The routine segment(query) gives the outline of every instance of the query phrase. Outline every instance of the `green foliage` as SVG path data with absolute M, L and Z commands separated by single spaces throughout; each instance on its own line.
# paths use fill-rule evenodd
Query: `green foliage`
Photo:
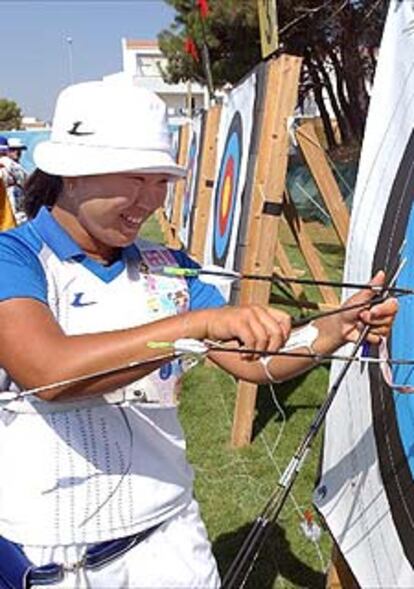
M 215 87 L 220 87 L 227 83 L 236 83 L 261 59 L 260 52 L 260 43 L 256 1 L 248 0 L 209 0 L 210 9 L 208 18 L 202 21 L 194 2 L 190 0 L 166 0 L 177 12 L 174 22 L 170 28 L 162 32 L 158 38 L 161 50 L 167 56 L 169 61 L 165 76 L 167 81 L 175 83 L 189 79 L 205 83 L 206 77 L 201 54 L 204 41 L 207 45 L 209 50 L 213 80 Z M 191 37 L 196 43 L 200 57 L 198 62 L 184 51 L 184 45 L 186 37 Z
M 22 115 L 21 110 L 15 101 L 4 98 L 0 98 L 0 130 L 8 130 L 19 129 L 21 125 Z
M 280 46 L 280 51 L 305 57 L 300 89 L 300 103 L 311 91 L 320 110 L 329 147 L 333 149 L 337 146 L 329 112 L 326 106 L 327 95 L 339 127 L 343 143 L 356 146 L 361 142 L 369 101 L 366 84 L 372 81 L 376 65 L 376 50 L 379 46 L 389 0 L 355 0 L 347 2 L 343 0 L 277 0 Z M 209 0 L 209 15 L 205 20 L 201 19 L 195 0 L 164 0 L 177 11 L 173 24 L 159 35 L 160 48 L 168 59 L 168 65 L 164 74 L 166 81 L 173 83 L 189 80 L 207 83 L 206 59 L 202 54 L 203 48 L 208 48 L 214 88 L 221 88 L 227 83 L 235 84 L 261 60 L 260 41 L 257 6 L 257 0 Z M 200 57 L 197 61 L 184 51 L 185 39 L 189 37 L 194 40 Z
M 152 215 L 144 224 L 140 229 L 140 233 L 139 234 L 140 238 L 150 240 L 157 243 L 163 243 L 164 241 L 163 235 L 161 231 L 160 227 L 156 219 L 155 215 Z

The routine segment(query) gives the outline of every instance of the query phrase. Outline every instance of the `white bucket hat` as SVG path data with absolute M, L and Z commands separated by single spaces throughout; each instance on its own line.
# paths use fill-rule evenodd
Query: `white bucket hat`
M 137 171 L 152 173 L 164 173 L 175 176 L 185 176 L 185 168 L 177 165 L 171 154 L 171 144 L 166 115 L 166 105 L 157 95 L 144 88 L 133 86 L 117 86 L 103 81 L 93 81 L 70 86 L 61 92 L 57 101 L 50 140 L 36 144 L 33 156 L 36 166 L 47 173 L 67 177 Z

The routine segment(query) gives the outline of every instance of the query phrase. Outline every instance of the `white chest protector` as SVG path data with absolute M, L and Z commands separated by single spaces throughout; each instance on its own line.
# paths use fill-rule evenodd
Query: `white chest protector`
M 0 412 L 0 534 L 16 542 L 34 545 L 61 545 L 85 542 L 95 542 L 127 535 L 151 526 L 172 516 L 186 506 L 191 499 L 193 474 L 186 460 L 184 436 L 177 416 L 176 402 L 182 373 L 180 362 L 176 359 L 148 376 L 110 394 L 77 403 L 44 402 L 34 396 L 12 402 Z M 163 265 L 177 265 L 174 256 L 161 246 L 139 241 L 138 246 L 141 257 L 131 247 L 126 252 L 124 269 L 109 279 L 101 276 L 76 261 L 62 261 L 46 246 L 38 255 L 47 277 L 49 306 L 67 335 L 108 331 L 136 326 L 189 310 L 189 295 L 186 280 L 158 275 L 151 270 Z
M 67 335 L 76 335 L 88 333 L 105 332 L 134 327 L 187 311 L 189 307 L 189 294 L 186 281 L 184 278 L 164 276 L 156 271 L 163 266 L 177 266 L 177 262 L 171 252 L 162 246 L 139 239 L 135 253 L 125 253 L 125 270 L 108 282 L 83 265 L 71 260 L 62 262 L 48 248 L 41 252 L 40 257 L 48 280 L 48 300 L 49 306 L 57 321 Z M 182 374 L 181 361 L 176 360 L 166 364 L 146 377 L 136 381 L 111 393 L 91 399 L 91 403 L 121 403 L 125 401 L 133 401 L 145 403 L 158 403 L 164 406 L 171 406 L 177 403 Z M 8 404 L 7 409 L 20 412 L 31 411 L 33 405 L 42 412 L 54 412 L 67 409 L 70 403 L 46 403 L 37 398 L 19 400 Z

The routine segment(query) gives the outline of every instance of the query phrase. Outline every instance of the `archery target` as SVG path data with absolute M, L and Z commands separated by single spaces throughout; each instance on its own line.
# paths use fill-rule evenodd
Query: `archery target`
M 248 201 L 247 194 L 247 172 L 250 164 L 249 160 L 250 152 L 253 142 L 254 120 L 257 79 L 257 73 L 253 72 L 238 86 L 233 89 L 223 102 L 219 127 L 216 160 L 216 171 L 213 188 L 206 237 L 203 261 L 205 265 L 216 265 L 229 270 L 233 270 L 235 266 L 237 244 L 240 232 L 243 213 Z M 230 294 L 230 288 L 221 287 L 224 296 L 228 298 Z
M 240 179 L 240 169 L 243 149 L 242 140 L 242 122 L 240 113 L 236 112 L 230 125 L 228 135 L 220 164 L 214 197 L 214 225 L 213 258 L 215 264 L 222 266 L 225 262 L 230 245 L 236 202 L 238 187 Z
M 175 183 L 169 183 L 168 185 L 166 197 L 164 204 L 164 210 L 166 218 L 170 223 L 172 220 L 174 199 L 175 193 Z M 177 162 L 179 148 L 180 128 L 176 126 L 170 128 L 170 134 L 172 150 L 172 155 Z
M 185 188 L 183 198 L 181 215 L 180 232 L 179 230 L 180 239 L 185 248 L 189 248 L 191 242 L 194 216 L 201 165 L 201 150 L 203 139 L 205 118 L 204 113 L 195 118 L 192 125 L 187 156 L 187 171 Z
M 400 539 L 411 562 L 414 566 L 414 545 L 412 541 L 414 530 L 414 457 L 413 451 L 414 435 L 414 395 L 394 391 L 387 386 L 376 370 L 370 370 L 371 391 L 375 391 L 372 397 L 374 431 L 377 439 L 384 439 L 387 443 L 378 446 L 379 465 L 393 518 L 397 525 Z M 386 208 L 372 267 L 388 270 L 403 261 L 395 286 L 414 287 L 414 132 L 413 131 L 400 163 Z M 399 312 L 394 324 L 389 344 L 389 353 L 392 358 L 414 358 L 413 349 L 413 339 L 414 335 L 409 326 L 414 324 L 414 310 L 412 296 L 402 298 L 399 303 Z M 414 386 L 414 366 L 406 365 L 392 366 L 393 383 L 406 386 Z
M 344 556 L 361 586 L 404 588 L 414 586 L 414 403 L 414 395 L 404 394 L 387 386 L 378 367 L 358 367 L 353 364 L 332 406 L 326 424 L 321 478 L 316 489 L 315 500 Z M 414 287 L 414 32 L 414 4 L 406 2 L 391 3 L 384 33 L 364 141 L 351 220 L 344 280 L 364 283 L 380 267 L 392 274 L 402 259 L 406 260 L 397 279 L 397 286 Z M 413 358 L 414 298 L 410 296 L 400 299 L 400 311 L 395 322 L 389 342 L 389 353 L 392 358 Z M 400 365 L 392 368 L 394 384 L 414 385 L 414 366 Z M 341 365 L 333 364 L 332 382 L 341 369 Z

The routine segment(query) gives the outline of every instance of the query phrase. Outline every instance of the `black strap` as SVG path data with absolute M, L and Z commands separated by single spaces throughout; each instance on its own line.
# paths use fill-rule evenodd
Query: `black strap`
M 283 203 L 277 203 L 269 201 L 264 201 L 263 206 L 262 213 L 268 215 L 277 217 L 282 215 L 283 210 Z

